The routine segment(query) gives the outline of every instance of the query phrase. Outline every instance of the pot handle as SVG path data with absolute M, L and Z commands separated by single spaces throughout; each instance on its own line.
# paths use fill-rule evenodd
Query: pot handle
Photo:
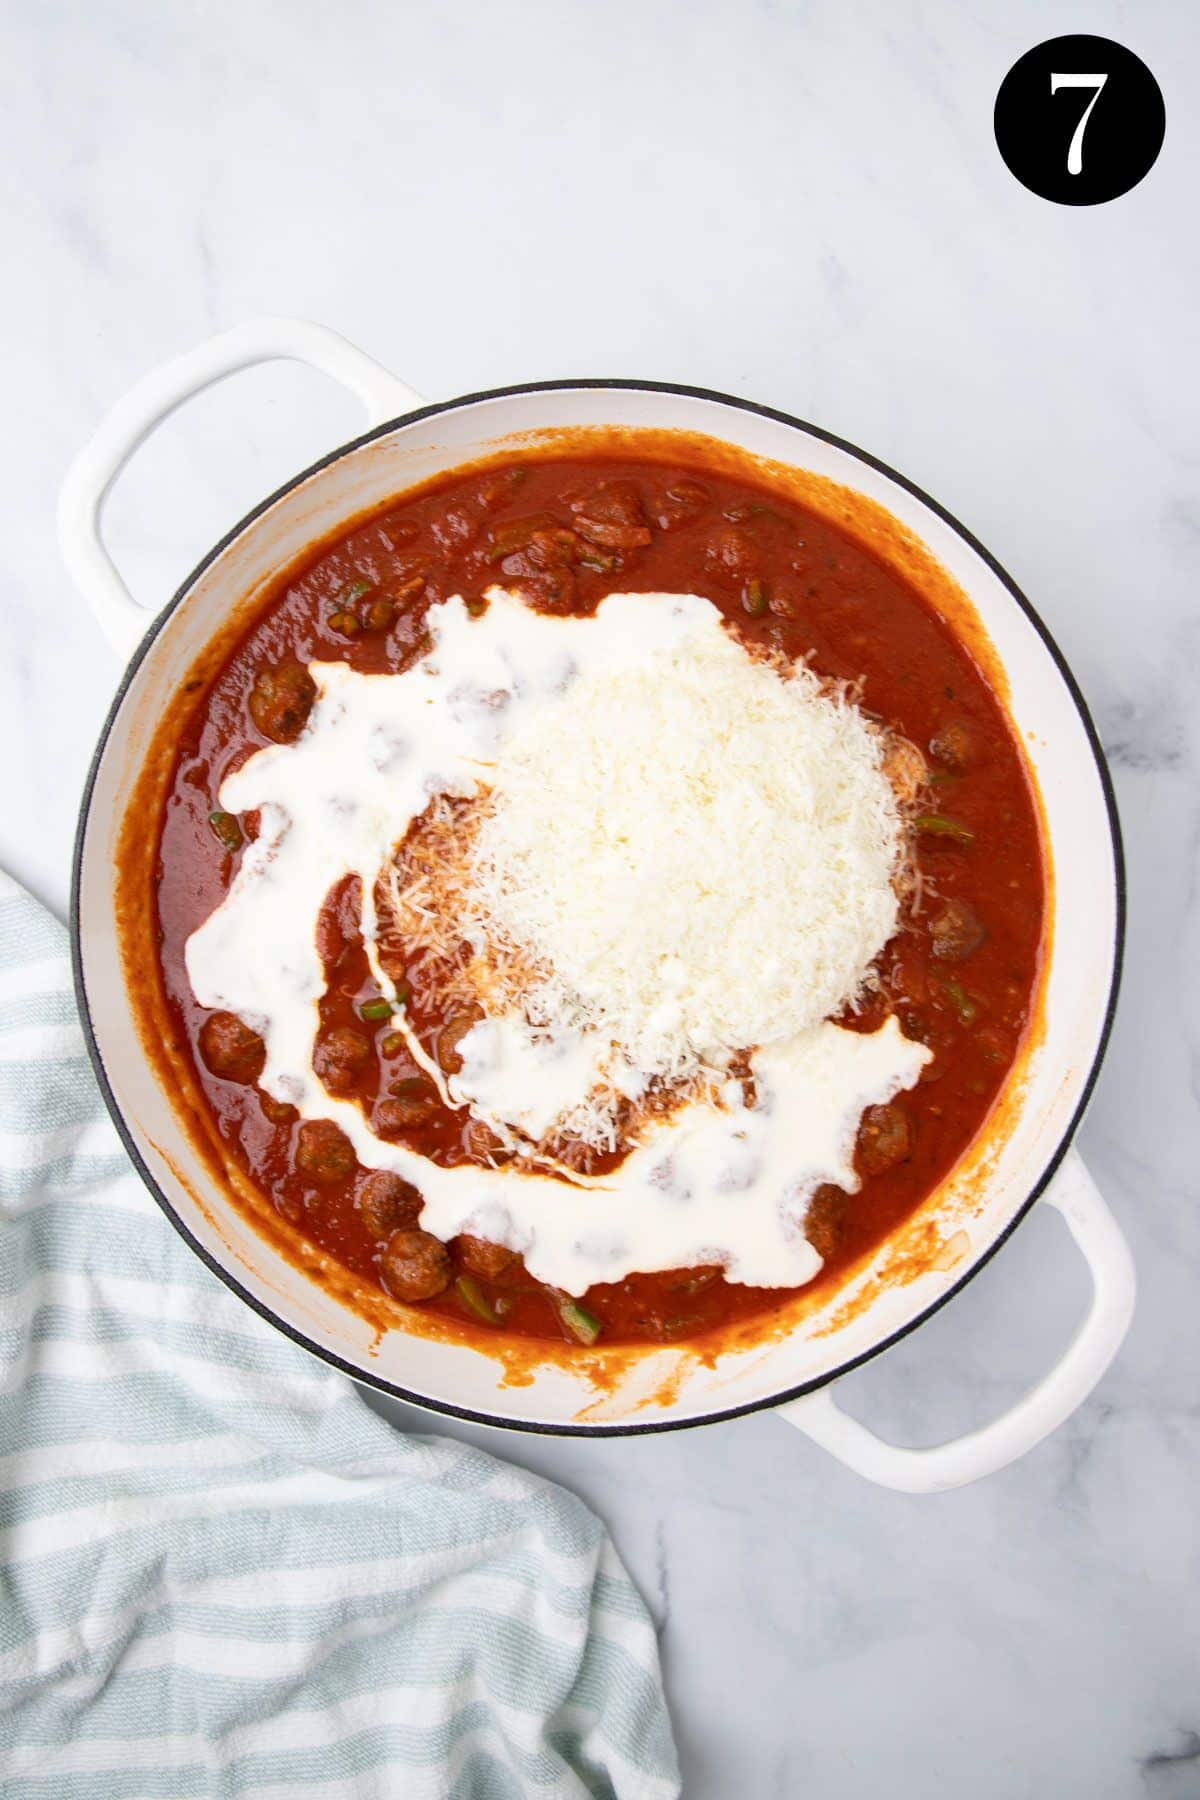
M 837 1406 L 832 1385 L 777 1409 L 780 1415 L 843 1463 L 876 1484 L 908 1493 L 933 1493 L 963 1486 L 1006 1467 L 1042 1441 L 1082 1404 L 1107 1369 L 1127 1332 L 1134 1308 L 1136 1285 L 1134 1265 L 1125 1239 L 1077 1151 L 1069 1151 L 1044 1198 L 1061 1212 L 1089 1268 L 1093 1285 L 1092 1306 L 1074 1338 L 1057 1365 L 1007 1413 L 984 1428 L 925 1450 L 899 1447 L 880 1438 Z
M 152 615 L 134 599 L 105 548 L 99 529 L 105 496 L 136 449 L 153 430 L 189 398 L 238 371 L 276 358 L 300 361 L 331 377 L 360 398 L 371 426 L 424 405 L 423 398 L 337 333 L 314 323 L 288 318 L 264 318 L 235 326 L 149 373 L 114 407 L 70 467 L 61 489 L 57 517 L 59 543 L 67 568 L 114 648 L 127 659 L 143 636 Z

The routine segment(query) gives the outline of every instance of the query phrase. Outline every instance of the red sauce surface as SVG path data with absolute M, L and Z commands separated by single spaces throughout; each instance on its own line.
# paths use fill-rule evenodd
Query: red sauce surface
M 246 1078 L 215 1075 L 198 1045 L 206 1019 L 184 974 L 184 942 L 227 892 L 241 852 L 222 844 L 210 820 L 224 775 L 267 741 L 248 705 L 263 668 L 340 659 L 363 671 L 397 670 L 421 653 L 427 608 L 459 592 L 470 603 L 497 581 L 554 610 L 587 613 L 610 591 L 692 592 L 711 599 L 743 642 L 809 658 L 818 674 L 860 682 L 861 707 L 920 747 L 929 760 L 928 808 L 956 829 L 915 833 L 915 861 L 935 890 L 880 956 L 878 995 L 845 1025 L 873 1030 L 891 1010 L 936 1053 L 921 1084 L 864 1126 L 857 1159 L 864 1186 L 855 1197 L 827 1188 L 816 1196 L 807 1231 L 827 1260 L 819 1282 L 834 1282 L 908 1216 L 971 1143 L 1003 1084 L 1027 1025 L 1039 964 L 1044 876 L 1035 807 L 1008 718 L 968 651 L 922 595 L 868 546 L 790 497 L 721 472 L 627 459 L 561 458 L 453 477 L 410 495 L 315 550 L 305 568 L 290 570 L 205 692 L 181 703 L 177 756 L 159 827 L 153 904 L 170 1029 L 193 1062 L 215 1133 L 277 1210 L 353 1272 L 386 1285 L 386 1241 L 362 1213 L 362 1169 L 317 1179 L 296 1164 L 301 1126 Z M 644 1275 L 592 1289 L 582 1303 L 609 1342 L 678 1340 L 779 1308 L 789 1292 L 728 1284 L 717 1270 Z M 318 927 L 329 987 L 321 1006 L 321 1036 L 342 1028 L 367 1039 L 367 1055 L 348 1086 L 371 1116 L 396 1084 L 411 1097 L 419 1074 L 396 1049 L 388 1021 L 364 1021 L 359 1008 L 378 998 L 357 934 L 357 896 L 348 882 L 330 896 Z M 457 1240 L 442 1271 L 450 1285 L 423 1302 L 474 1333 L 487 1328 L 456 1282 L 465 1272 L 504 1332 L 571 1341 L 560 1303 L 516 1262 L 498 1273 L 479 1273 L 479 1254 Z M 444 1161 L 479 1158 L 479 1127 L 440 1107 L 401 1134 L 411 1147 Z M 409 1005 L 422 1037 L 435 1053 L 443 1021 L 417 987 Z M 257 821 L 247 815 L 233 833 L 252 838 Z M 973 914 L 983 938 L 971 946 Z

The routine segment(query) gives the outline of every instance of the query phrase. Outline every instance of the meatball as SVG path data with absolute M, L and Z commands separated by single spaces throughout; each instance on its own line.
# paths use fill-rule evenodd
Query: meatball
M 392 1141 L 403 1137 L 410 1126 L 406 1110 L 401 1102 L 385 1098 L 377 1103 L 371 1122 L 372 1129 L 376 1136 L 386 1141 Z
M 199 1046 L 202 1059 L 212 1074 L 234 1082 L 253 1083 L 261 1073 L 265 1059 L 265 1046 L 262 1038 L 234 1014 L 226 1011 L 217 1011 L 206 1019 L 199 1033 Z
M 300 1127 L 297 1136 L 295 1159 L 297 1169 L 319 1183 L 332 1184 L 342 1181 L 352 1173 L 356 1162 L 353 1146 L 344 1132 L 330 1120 L 305 1121 Z
M 452 1265 L 446 1246 L 430 1233 L 417 1229 L 402 1229 L 393 1233 L 382 1253 L 380 1265 L 384 1285 L 392 1296 L 403 1301 L 418 1301 L 431 1298 L 444 1291 L 452 1279 Z
M 505 562 L 505 571 L 516 578 L 521 589 L 534 604 L 547 611 L 563 613 L 571 611 L 577 599 L 577 579 L 573 568 L 574 554 L 572 533 L 556 532 L 535 532 L 525 551 Z
M 438 1063 L 446 1074 L 454 1074 L 461 1071 L 464 1061 L 459 1048 L 461 1042 L 478 1021 L 478 1014 L 464 1012 L 452 1016 L 444 1025 L 438 1036 L 436 1051 Z
M 483 1163 L 494 1164 L 501 1160 L 507 1160 L 507 1146 L 484 1120 L 473 1117 L 467 1121 L 462 1133 L 462 1146 L 469 1157 Z
M 434 1115 L 438 1108 L 438 1094 L 430 1082 L 422 1075 L 409 1075 L 392 1082 L 385 1097 L 380 1098 L 375 1108 L 371 1126 L 377 1135 L 387 1140 L 397 1139 L 424 1123 Z
M 646 525 L 640 497 L 636 484 L 628 480 L 616 480 L 600 484 L 588 494 L 571 502 L 577 532 L 591 544 L 607 550 L 626 550 L 646 546 L 651 542 L 651 533 Z
M 670 532 L 692 523 L 700 517 L 710 503 L 710 492 L 701 482 L 683 477 L 667 488 L 656 504 L 655 522 L 663 531 Z
M 298 1115 L 296 1106 L 284 1101 L 280 1101 L 261 1091 L 259 1097 L 260 1106 L 264 1116 L 273 1124 L 277 1126 L 289 1125 L 294 1122 Z
M 758 551 L 746 534 L 735 526 L 729 525 L 716 530 L 707 543 L 705 553 L 706 568 L 711 575 L 739 581 L 757 573 L 759 559 Z
M 503 573 L 518 585 L 533 603 L 547 610 L 562 612 L 570 611 L 577 596 L 575 565 L 580 555 L 580 541 L 577 534 L 558 525 L 550 515 L 536 515 L 529 520 L 514 522 L 495 531 L 491 559 L 501 558 Z
M 962 719 L 950 719 L 943 723 L 930 741 L 929 747 L 932 758 L 943 767 L 959 774 L 970 767 L 975 757 L 975 743 L 971 728 Z
M 388 1086 L 388 1100 L 381 1102 L 380 1111 L 387 1107 L 387 1116 L 402 1128 L 417 1126 L 427 1121 L 438 1108 L 438 1095 L 431 1083 L 421 1075 L 399 1077 Z
M 929 930 L 933 954 L 940 959 L 955 962 L 964 960 L 980 947 L 986 936 L 986 930 L 976 911 L 965 899 L 949 899 L 939 914 L 930 921 Z
M 324 899 L 317 918 L 316 933 L 317 948 L 327 980 L 331 985 L 334 974 L 342 964 L 348 949 L 361 945 L 361 884 L 358 876 L 348 875 L 334 885 Z
M 845 1191 L 830 1184 L 822 1184 L 813 1192 L 803 1223 L 804 1236 L 824 1261 L 828 1261 L 836 1250 L 844 1230 L 847 1198 Z
M 294 741 L 303 729 L 316 696 L 316 685 L 306 668 L 293 661 L 276 665 L 266 665 L 258 671 L 247 703 L 253 723 L 262 734 L 276 742 L 287 743 Z
M 464 1234 L 458 1237 L 455 1245 L 461 1267 L 469 1274 L 487 1280 L 495 1280 L 502 1276 L 518 1262 L 518 1254 L 506 1247 L 472 1235 Z
M 370 1055 L 371 1046 L 368 1037 L 350 1027 L 338 1027 L 319 1038 L 314 1050 L 313 1065 L 318 1076 L 330 1093 L 340 1096 L 351 1093 Z
M 878 1174 L 908 1159 L 912 1150 L 912 1127 L 907 1113 L 899 1106 L 891 1103 L 868 1107 L 862 1116 L 857 1139 L 857 1162 L 860 1173 L 868 1176 Z
M 381 1170 L 367 1176 L 358 1191 L 357 1203 L 364 1222 L 373 1236 L 383 1240 L 399 1229 L 415 1226 L 422 1207 L 422 1199 L 417 1189 L 393 1172 Z

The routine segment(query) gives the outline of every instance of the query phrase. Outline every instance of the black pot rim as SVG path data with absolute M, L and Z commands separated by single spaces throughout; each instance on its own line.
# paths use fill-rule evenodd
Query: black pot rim
M 1112 781 L 1094 721 L 1067 660 L 1035 608 L 1001 564 L 956 517 L 913 482 L 886 463 L 843 438 L 778 409 L 702 387 L 637 379 L 585 378 L 526 383 L 484 390 L 412 409 L 348 441 L 289 480 L 252 509 L 203 557 L 151 623 L 123 676 L 105 720 L 84 786 L 74 848 L 69 922 L 74 986 L 88 1053 L 108 1111 L 136 1170 L 172 1225 L 211 1271 L 261 1317 L 324 1363 L 387 1396 L 434 1413 L 490 1427 L 547 1436 L 602 1437 L 638 1436 L 715 1424 L 784 1405 L 818 1391 L 892 1348 L 954 1299 L 995 1256 L 1049 1185 L 1066 1155 L 1091 1098 L 1110 1039 L 1122 974 L 1127 902 L 1123 841 Z M 817 1378 L 750 1402 L 685 1418 L 613 1424 L 554 1423 L 511 1418 L 456 1405 L 403 1387 L 346 1361 L 285 1321 L 247 1289 L 194 1236 L 151 1173 L 116 1100 L 97 1041 L 85 983 L 80 915 L 82 862 L 93 793 L 103 757 L 126 694 L 140 666 L 170 618 L 211 564 L 274 504 L 318 472 L 402 426 L 488 401 L 524 394 L 581 390 L 638 391 L 682 396 L 765 417 L 832 446 L 887 478 L 927 507 L 967 544 L 1001 582 L 1041 638 L 1074 704 L 1090 748 L 1105 801 L 1113 863 L 1115 914 L 1111 977 L 1105 1011 L 1093 1058 L 1071 1117 L 1052 1155 L 1014 1216 L 961 1277 L 917 1315 L 876 1344 Z

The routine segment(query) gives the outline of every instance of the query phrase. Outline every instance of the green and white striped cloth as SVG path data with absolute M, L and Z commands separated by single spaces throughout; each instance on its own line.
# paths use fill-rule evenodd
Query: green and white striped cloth
M 0 1792 L 9 1800 L 166 1800 L 247 1794 L 320 1800 L 491 1800 L 598 1795 L 666 1800 L 680 1791 L 652 1623 L 597 1520 L 573 1497 L 452 1440 L 399 1436 L 365 1406 L 352 1384 L 291 1345 L 230 1294 L 183 1245 L 131 1170 L 103 1109 L 81 1044 L 62 926 L 0 875 Z

